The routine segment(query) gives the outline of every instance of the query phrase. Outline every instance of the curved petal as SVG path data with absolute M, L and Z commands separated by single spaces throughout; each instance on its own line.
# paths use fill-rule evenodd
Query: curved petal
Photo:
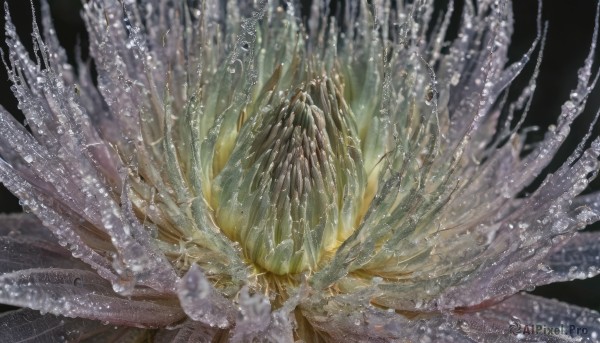
M 225 332 L 218 329 L 209 327 L 202 323 L 189 320 L 183 324 L 181 328 L 172 330 L 166 329 L 160 330 L 154 338 L 154 343 L 183 343 L 206 342 L 212 342 L 216 340 L 212 339 L 220 332 Z
M 303 304 L 302 312 L 316 329 L 320 331 L 323 336 L 353 342 L 361 341 L 378 342 L 509 342 L 597 342 L 600 334 L 600 314 L 594 311 L 543 298 L 525 294 L 518 294 L 494 305 L 465 311 L 418 313 L 398 313 L 384 310 L 368 305 L 359 308 L 351 298 L 339 296 L 329 298 L 325 302 L 307 303 Z
M 546 273 L 547 277 L 543 281 L 553 282 L 570 281 L 576 279 L 583 279 L 593 277 L 600 273 L 600 232 L 580 232 L 564 242 L 564 243 L 553 248 L 546 258 L 546 262 L 551 272 Z
M 0 237 L 0 274 L 31 268 L 59 268 L 88 269 L 86 265 L 80 261 L 72 257 L 68 251 L 56 244 L 26 239 L 22 239 L 7 237 Z
M 452 317 L 460 331 L 466 336 L 475 341 L 530 342 L 597 342 L 600 335 L 600 313 L 561 302 L 527 294 L 519 294 L 509 298 L 502 302 L 480 311 L 455 313 Z
M 27 309 L 22 309 L 0 314 L 0 337 L 7 342 L 31 342 L 42 343 L 65 342 L 106 343 L 122 343 L 138 341 L 147 334 L 146 330 L 131 328 L 109 326 L 98 321 L 76 318 L 69 318 L 47 314 L 42 314 L 38 311 Z
M 56 242 L 56 238 L 53 236 L 51 231 L 43 225 L 37 217 L 28 213 L 14 213 L 10 214 L 0 214 L 0 236 L 22 237 L 25 236 L 39 240 L 51 242 Z
M 143 342 L 147 342 L 152 336 L 152 331 L 143 329 L 126 327 L 119 327 L 104 325 L 104 331 L 90 332 L 85 338 L 80 341 L 82 343 L 120 343 Z
M 111 324 L 142 327 L 156 327 L 171 324 L 182 319 L 183 314 L 177 306 L 155 302 L 121 298 L 112 289 L 110 283 L 103 279 L 93 272 L 73 269 L 29 269 L 5 274 L 0 277 L 0 302 L 11 305 L 26 307 L 54 314 L 100 320 Z
M 302 313 L 321 337 L 327 342 L 334 341 L 363 342 L 475 342 L 456 330 L 447 315 L 438 314 L 422 315 L 418 318 L 409 318 L 392 310 L 385 310 L 368 305 L 368 294 L 348 296 L 337 296 L 326 299 L 319 297 L 313 297 L 311 301 L 302 303 Z
M 592 277 L 600 273 L 600 232 L 581 232 L 566 238 L 555 237 L 553 241 L 559 241 L 552 247 L 544 246 L 544 243 L 539 243 L 517 251 L 503 260 L 496 261 L 491 268 L 479 271 L 478 277 L 466 283 L 448 289 L 432 303 L 432 306 L 446 306 L 450 308 L 458 306 L 472 306 L 483 301 L 493 299 L 501 299 L 522 290 L 528 290 L 540 285 L 577 279 L 583 279 Z
M 0 314 L 0 335 L 5 342 L 35 342 L 44 343 L 74 341 L 78 341 L 91 333 L 96 333 L 114 330 L 112 326 L 110 327 L 103 325 L 99 322 L 95 321 L 77 318 L 67 318 L 49 314 L 43 315 L 40 312 L 28 309 L 21 309 Z
M 34 216 L 30 214 L 18 213 L 19 214 L 0 215 L 0 274 L 31 268 L 62 268 L 81 269 L 85 270 L 89 268 L 85 263 L 71 256 L 70 252 L 58 244 L 56 239 L 48 229 L 44 227 L 40 221 Z

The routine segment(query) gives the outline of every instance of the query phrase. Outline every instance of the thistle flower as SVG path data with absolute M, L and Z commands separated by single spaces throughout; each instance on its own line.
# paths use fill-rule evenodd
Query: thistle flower
M 95 0 L 83 5 L 96 76 L 86 62 L 69 65 L 52 26 L 47 4 L 41 3 L 42 28 L 33 23 L 34 54 L 30 56 L 17 36 L 5 5 L 8 55 L 4 57 L 14 93 L 27 120 L 25 127 L 4 110 L 0 110 L 0 180 L 17 196 L 28 213 L 1 217 L 0 302 L 26 308 L 0 316 L 2 336 L 10 341 L 37 340 L 197 342 L 220 341 L 326 342 L 331 341 L 596 341 L 600 331 L 600 313 L 522 293 L 533 286 L 599 274 L 600 235 L 576 231 L 600 219 L 599 193 L 580 196 L 599 169 L 600 140 L 589 131 L 568 158 L 531 193 L 522 194 L 554 157 L 584 106 L 598 76 L 592 68 L 598 25 L 575 89 L 541 142 L 526 146 L 528 130 L 522 125 L 534 92 L 546 30 L 539 21 L 538 36 L 521 60 L 509 65 L 507 52 L 513 25 L 509 2 L 485 0 L 466 2 L 456 39 L 447 38 L 453 5 L 438 15 L 429 1 L 404 2 L 362 1 L 344 3 L 334 14 L 327 1 L 313 1 L 308 18 L 302 18 L 296 5 L 274 1 L 204 1 L 200 3 L 156 0 L 114 2 Z M 513 103 L 506 97 L 510 84 L 527 64 L 535 67 L 530 83 Z M 524 332 L 530 324 L 564 331 Z

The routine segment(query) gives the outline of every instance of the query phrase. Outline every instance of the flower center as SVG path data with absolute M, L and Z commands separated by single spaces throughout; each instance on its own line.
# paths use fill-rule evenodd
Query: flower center
M 341 87 L 328 77 L 321 77 L 281 97 L 265 109 L 259 110 L 241 131 L 230 159 L 218 177 L 213 188 L 216 200 L 214 205 L 217 224 L 230 238 L 240 243 L 247 258 L 260 268 L 278 275 L 294 273 L 317 268 L 325 253 L 334 249 L 354 230 L 356 217 L 364 191 L 365 177 L 352 113 L 342 97 Z

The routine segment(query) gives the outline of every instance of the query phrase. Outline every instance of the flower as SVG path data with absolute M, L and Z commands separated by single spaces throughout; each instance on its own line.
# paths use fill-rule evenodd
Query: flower
M 600 140 L 590 130 L 560 167 L 529 194 L 522 194 L 555 156 L 593 88 L 598 75 L 592 67 L 598 19 L 590 53 L 578 75 L 578 85 L 541 142 L 526 146 L 528 129 L 522 127 L 534 90 L 546 32 L 538 17 L 538 37 L 520 60 L 510 65 L 506 56 L 512 27 L 510 3 L 482 0 L 464 7 L 456 39 L 447 36 L 454 8 L 435 14 L 431 3 L 347 2 L 334 13 L 328 2 L 314 1 L 306 21 L 293 4 L 274 1 L 180 2 L 163 0 L 118 2 L 93 0 L 83 6 L 97 76 L 85 62 L 70 65 L 52 27 L 47 4 L 41 3 L 42 31 L 33 23 L 34 55 L 30 56 L 17 36 L 5 5 L 8 55 L 4 57 L 14 93 L 27 120 L 25 127 L 4 110 L 0 110 L 0 180 L 17 196 L 28 213 L 1 218 L 0 302 L 26 308 L 1 315 L 0 330 L 9 341 L 40 339 L 49 334 L 52 340 L 257 341 L 433 341 L 596 340 L 600 331 L 599 313 L 519 292 L 537 285 L 594 276 L 599 272 L 600 235 L 576 231 L 599 219 L 598 192 L 580 196 L 599 170 Z M 508 87 L 527 64 L 535 67 L 528 86 L 514 102 L 507 97 Z

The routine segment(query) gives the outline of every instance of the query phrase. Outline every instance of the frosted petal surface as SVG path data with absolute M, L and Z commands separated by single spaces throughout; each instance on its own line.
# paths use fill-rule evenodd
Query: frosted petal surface
M 3 60 L 15 99 L 26 120 L 22 122 L 0 106 L 0 181 L 17 197 L 27 214 L 0 216 L 0 303 L 30 308 L 2 316 L 2 329 L 17 339 L 69 338 L 102 342 L 101 332 L 107 340 L 173 342 L 221 341 L 242 342 L 361 342 L 598 341 L 598 313 L 520 293 L 537 285 L 596 276 L 600 271 L 600 234 L 579 231 L 600 219 L 600 193 L 585 194 L 600 169 L 600 140 L 595 129 L 600 113 L 591 121 L 587 132 L 574 132 L 600 75 L 594 61 L 599 26 L 598 19 L 572 93 L 556 111 L 556 121 L 533 136 L 526 119 L 533 103 L 549 28 L 538 13 L 536 35 L 517 59 L 509 58 L 514 19 L 509 0 L 482 0 L 462 2 L 367 0 L 339 2 L 313 0 L 307 8 L 280 0 L 173 1 L 169 0 L 88 1 L 83 4 L 82 17 L 88 32 L 90 62 L 63 49 L 51 19 L 53 2 L 43 1 L 30 27 L 31 45 L 20 37 L 7 3 L 4 7 L 6 47 Z M 578 337 L 509 331 L 517 325 L 584 326 L 590 335 Z M 564 144 L 574 138 L 578 145 L 569 151 Z

